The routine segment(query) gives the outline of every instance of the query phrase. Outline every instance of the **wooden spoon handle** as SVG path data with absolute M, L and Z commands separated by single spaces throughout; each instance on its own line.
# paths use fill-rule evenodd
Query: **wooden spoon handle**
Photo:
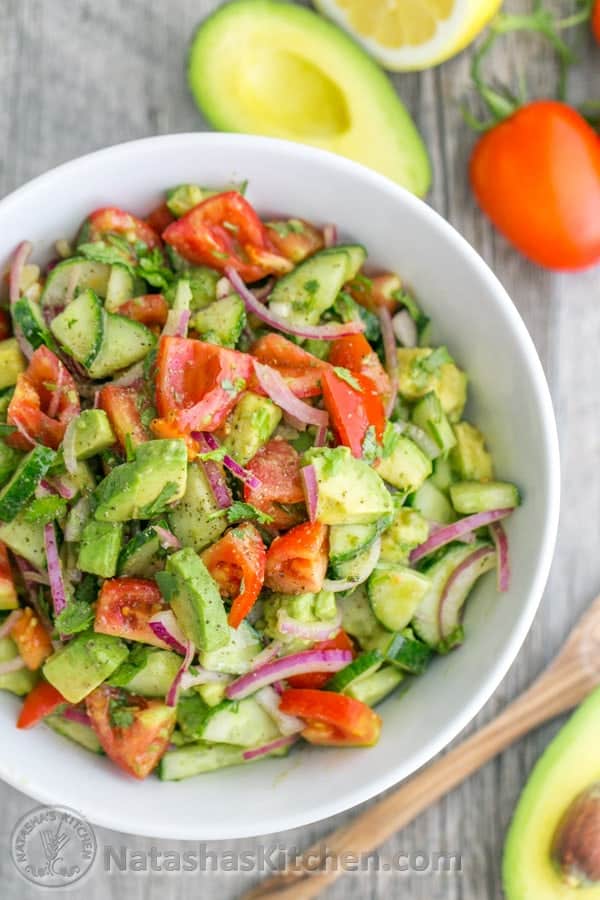
M 560 673 L 550 670 L 540 677 L 534 685 L 511 704 L 493 721 L 441 758 L 364 811 L 353 820 L 304 852 L 287 870 L 264 881 L 243 896 L 240 900 L 309 900 L 345 872 L 340 858 L 346 852 L 358 857 L 375 849 L 424 810 L 518 738 L 536 726 L 570 708 L 582 699 L 589 687 L 588 679 L 583 678 L 577 665 L 562 667 Z

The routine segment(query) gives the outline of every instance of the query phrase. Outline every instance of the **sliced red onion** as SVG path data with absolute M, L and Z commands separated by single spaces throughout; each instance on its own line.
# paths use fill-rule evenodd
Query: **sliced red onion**
M 170 610 L 165 610 L 155 614 L 149 619 L 148 624 L 155 636 L 178 653 L 185 655 L 187 648 L 188 641 L 181 630 L 173 612 Z
M 318 502 L 318 483 L 315 469 L 313 465 L 303 466 L 300 471 L 307 509 L 310 522 L 316 522 Z
M 386 404 L 386 416 L 390 416 L 395 404 L 398 391 L 397 356 L 397 349 L 391 315 L 389 311 L 386 307 L 381 307 L 379 311 L 379 318 L 381 329 L 385 358 L 386 368 L 391 384 L 391 392 Z
M 137 385 L 142 382 L 144 375 L 144 362 L 140 361 L 128 369 L 117 378 L 113 379 L 112 385 L 124 387 Z
M 275 369 L 254 360 L 254 369 L 260 385 L 274 403 L 290 415 L 302 422 L 320 427 L 327 426 L 329 419 L 328 412 L 316 408 L 296 397 L 280 374 Z
M 187 333 L 189 321 L 191 315 L 190 310 L 186 309 L 180 310 L 171 309 L 168 314 L 165 324 L 160 336 L 172 336 L 184 338 L 187 337 Z
M 364 331 L 364 324 L 361 320 L 357 320 L 345 323 L 335 323 L 312 326 L 308 325 L 296 326 L 277 316 L 261 303 L 247 287 L 237 272 L 231 267 L 226 267 L 225 272 L 233 288 L 243 300 L 248 311 L 267 324 L 273 329 L 304 338 L 312 338 L 324 340 L 334 340 L 338 338 Z
M 180 541 L 173 532 L 168 529 L 154 524 L 153 528 L 159 539 L 159 541 L 163 549 L 171 549 L 178 550 L 182 546 Z
M 209 683 L 228 682 L 232 681 L 231 676 L 224 673 L 212 672 L 205 669 L 199 666 L 195 666 L 193 672 L 189 671 L 185 672 L 181 678 L 180 689 L 187 690 L 195 686 Z
M 474 514 L 461 519 L 456 522 L 438 529 L 431 534 L 426 541 L 417 547 L 410 553 L 409 560 L 411 564 L 415 564 L 421 559 L 443 546 L 464 536 L 481 527 L 487 526 L 509 515 L 513 509 L 498 509 Z
M 257 655 L 253 660 L 249 671 L 253 671 L 277 657 L 284 645 L 281 641 L 274 640 Z
M 170 687 L 166 697 L 166 705 L 172 707 L 176 706 L 181 685 L 182 678 L 189 668 L 195 654 L 195 645 L 189 640 L 186 645 L 185 656 L 183 661 Z
M 58 373 L 55 387 L 52 393 L 51 399 L 48 408 L 47 415 L 51 418 L 56 418 L 59 410 L 60 401 L 67 371 L 63 365 L 59 363 L 58 368 Z
M 38 575 L 40 574 L 29 562 L 19 555 L 14 555 L 23 580 L 27 593 L 28 599 L 37 616 L 48 631 L 52 632 L 52 625 L 45 611 L 39 603 L 38 594 L 33 582 L 32 575 Z
M 330 248 L 336 245 L 338 240 L 338 235 L 337 226 L 334 224 L 326 224 L 323 229 L 323 239 L 325 248 Z
M 316 642 L 331 639 L 339 632 L 342 621 L 342 616 L 339 609 L 331 620 L 314 622 L 302 622 L 295 619 L 288 615 L 284 610 L 280 610 L 278 614 L 278 628 L 281 633 L 290 635 L 292 637 Z
M 20 285 L 23 269 L 33 248 L 32 242 L 24 241 L 17 246 L 11 263 L 9 275 L 9 299 L 11 307 L 19 300 L 20 294 Z
M 67 472 L 73 474 L 77 471 L 78 463 L 76 456 L 76 448 L 75 444 L 76 436 L 76 425 L 78 417 L 76 415 L 68 424 L 65 431 L 62 443 L 63 457 Z
M 78 541 L 81 537 L 79 526 L 75 524 L 77 521 L 81 522 L 88 518 L 90 514 L 90 499 L 86 496 L 82 496 L 74 505 L 71 510 L 72 516 L 68 517 L 64 531 L 64 539 L 68 542 Z
M 274 682 L 298 674 L 305 674 L 313 672 L 336 672 L 352 661 L 352 652 L 345 650 L 309 650 L 279 658 L 242 676 L 227 687 L 226 694 L 229 699 L 241 699 Z
M 272 686 L 275 691 L 281 696 L 284 692 L 285 690 L 285 686 L 283 681 L 278 680 L 278 681 L 273 682 L 271 686 Z
M 76 707 L 68 707 L 62 712 L 62 717 L 66 719 L 86 726 L 91 727 L 91 720 L 85 711 Z
M 438 609 L 438 618 L 440 635 L 442 640 L 450 637 L 460 623 L 462 616 L 463 605 L 469 591 L 477 579 L 493 565 L 497 554 L 492 546 L 484 546 L 475 551 L 470 555 L 452 572 L 445 585 Z
M 416 347 L 418 342 L 418 335 L 416 323 L 407 310 L 403 309 L 394 315 L 392 322 L 394 333 L 397 340 L 403 347 L 412 348 Z
M 257 300 L 264 302 L 270 294 L 274 286 L 275 282 L 275 278 L 269 278 L 267 282 L 263 286 L 259 288 L 253 288 L 252 292 Z M 232 288 L 229 284 L 229 290 Z
M 6 619 L 0 626 L 0 639 L 7 637 L 16 623 L 21 617 L 23 612 L 20 608 L 11 612 Z
M 317 428 L 314 444 L 315 448 L 325 447 L 327 443 L 328 430 L 327 426 L 322 426 Z
M 244 751 L 241 755 L 246 762 L 269 754 L 276 750 L 294 743 L 297 741 L 297 735 L 289 735 L 274 740 L 260 747 Z
M 508 540 L 506 533 L 499 521 L 491 524 L 489 529 L 493 539 L 497 554 L 498 559 L 497 574 L 497 587 L 500 592 L 506 592 L 510 589 L 511 572 L 509 555 Z
M 209 460 L 205 460 L 202 464 L 212 494 L 216 504 L 221 509 L 225 509 L 232 505 L 232 498 L 224 476 L 220 466 L 215 461 Z M 204 434 L 200 432 L 193 432 L 194 439 L 199 443 L 201 452 L 206 452 L 211 449 L 205 438 Z
M 280 695 L 274 690 L 272 686 L 265 686 L 256 693 L 255 698 L 257 702 L 272 719 L 278 727 L 281 733 L 286 736 L 299 733 L 305 727 L 305 723 L 297 717 L 284 713 L 279 709 Z
M 231 285 L 229 279 L 226 277 L 222 277 L 217 281 L 215 290 L 215 294 L 216 300 L 224 299 L 230 295 L 231 291 Z
M 25 663 L 21 657 L 18 656 L 10 660 L 0 663 L 0 676 L 6 675 L 20 670 L 25 668 Z
M 50 479 L 48 479 L 46 483 L 50 486 L 51 490 L 64 499 L 69 500 L 74 499 L 77 494 L 77 490 L 73 485 L 68 483 L 60 476 L 57 476 Z
M 54 616 L 58 616 L 65 607 L 67 603 L 61 563 L 58 550 L 54 525 L 51 521 L 44 526 L 44 540 L 50 584 L 50 589 L 53 602 Z
M 255 490 L 261 487 L 262 483 L 255 475 L 235 461 L 230 455 L 226 454 L 223 457 L 223 465 L 231 471 L 234 475 L 245 483 L 251 488 Z M 208 446 L 210 450 L 216 450 L 221 447 L 218 441 L 210 432 L 192 432 L 192 436 L 195 440 L 200 434 Z
M 469 532 L 463 535 L 455 539 L 458 543 L 469 544 L 476 542 L 476 536 L 475 532 Z M 430 536 L 447 527 L 448 525 L 429 520 L 429 532 Z

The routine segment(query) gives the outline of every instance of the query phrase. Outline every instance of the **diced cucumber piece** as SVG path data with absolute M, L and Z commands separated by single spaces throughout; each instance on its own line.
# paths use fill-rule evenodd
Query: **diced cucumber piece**
M 106 412 L 101 409 L 89 409 L 81 412 L 74 421 L 73 428 L 73 451 L 77 460 L 85 460 L 92 457 L 101 452 L 108 449 L 115 444 L 116 439 Z
M 76 542 L 80 541 L 85 526 L 91 514 L 91 505 L 88 497 L 84 500 L 82 498 L 76 504 L 69 509 L 64 530 L 65 537 L 70 542 Z
M 49 715 L 44 718 L 44 723 L 54 731 L 92 752 L 99 754 L 103 753 L 101 745 L 95 732 L 90 726 L 67 719 L 60 715 Z
M 145 651 L 143 665 L 136 669 L 135 665 L 130 662 L 132 655 L 139 651 L 137 647 L 130 653 L 130 657 L 107 680 L 112 685 L 125 688 L 132 693 L 148 697 L 165 697 L 174 680 L 181 665 L 182 657 L 172 651 L 159 649 L 150 649 L 144 646 Z
M 432 463 L 430 458 L 409 438 L 403 435 L 397 435 L 394 447 L 390 455 L 382 458 L 377 465 L 377 472 L 385 480 L 401 491 L 411 493 L 418 489 L 432 473 Z
M 5 690 L 20 696 L 27 694 L 32 689 L 36 682 L 38 677 L 37 673 L 25 668 L 16 671 L 7 673 L 0 675 L 0 690 Z M 13 640 L 10 637 L 0 638 L 0 664 L 11 661 L 19 655 L 17 648 Z
M 17 468 L 20 462 L 23 457 L 23 453 L 7 445 L 4 441 L 0 439 L 0 485 L 4 484 Z
M 393 513 L 392 499 L 378 473 L 367 462 L 354 458 L 348 448 L 341 446 L 334 449 L 322 448 L 309 450 L 304 456 L 304 462 L 314 466 L 318 487 L 317 520 L 327 525 L 366 524 L 376 523 Z
M 408 625 L 426 593 L 429 587 L 429 579 L 424 575 L 405 566 L 389 564 L 383 564 L 373 572 L 368 581 L 367 590 L 370 604 L 374 614 L 381 625 L 390 631 L 400 631 Z
M 355 244 L 341 244 L 328 249 L 321 251 L 324 258 L 328 255 L 333 255 L 342 250 L 348 255 L 347 266 L 345 276 L 345 281 L 348 282 L 354 279 L 366 261 L 367 257 L 367 251 L 363 245 Z
M 228 423 L 228 432 L 224 442 L 224 446 L 237 462 L 244 466 L 267 443 L 281 420 L 282 414 L 280 408 L 269 399 L 249 391 L 243 394 L 229 418 Z
M 325 684 L 324 689 L 331 691 L 349 693 L 349 689 L 358 682 L 368 677 L 378 670 L 384 661 L 383 655 L 377 650 L 370 650 L 362 653 L 345 667 L 333 675 Z
M 24 295 L 13 305 L 12 310 L 13 321 L 34 350 L 43 344 L 54 349 L 55 343 L 42 315 L 41 309 L 38 303 Z
M 404 629 L 403 631 L 390 635 L 389 632 L 383 630 L 366 642 L 379 649 L 387 661 L 396 667 L 411 674 L 416 675 L 422 674 L 427 667 L 432 657 L 432 652 L 429 646 L 416 638 L 410 629 Z
M 197 685 L 194 689 L 208 706 L 212 707 L 216 706 L 225 699 L 225 693 L 228 681 L 213 681 L 201 685 Z
M 393 666 L 384 666 L 367 677 L 359 680 L 349 686 L 345 692 L 354 699 L 358 700 L 369 706 L 374 706 L 395 690 L 403 680 L 405 676 L 401 670 Z
M 416 634 L 434 650 L 438 650 L 444 637 L 441 630 L 442 610 L 442 602 L 446 602 L 446 587 L 453 573 L 474 554 L 484 549 L 494 549 L 486 542 L 479 541 L 468 545 L 450 545 L 444 554 L 425 569 L 430 583 L 429 588 L 413 617 L 412 626 Z M 461 607 L 470 589 L 472 582 L 462 597 Z
M 443 410 L 439 399 L 436 393 L 430 392 L 414 406 L 412 413 L 413 422 L 427 433 L 436 443 L 445 457 L 456 443 L 454 432 Z
M 348 561 L 359 555 L 371 546 L 379 533 L 379 529 L 376 523 L 365 525 L 334 525 L 330 527 L 329 536 L 329 560 L 333 567 Z
M 130 366 L 143 359 L 154 346 L 156 342 L 155 336 L 147 327 L 140 323 L 120 315 L 104 312 L 104 328 L 102 344 L 97 355 L 88 369 L 90 376 L 97 379 L 104 378 Z
M 456 479 L 450 459 L 439 456 L 434 462 L 433 467 L 433 473 L 431 477 L 431 481 L 440 491 L 448 492 L 450 485 L 454 483 Z M 450 455 L 452 457 L 453 450 Z
M 117 312 L 119 307 L 128 300 L 143 293 L 144 293 L 143 284 L 136 284 L 137 280 L 126 267 L 112 264 L 106 290 L 106 294 L 104 306 L 107 311 L 112 313 Z
M 231 766 L 239 765 L 245 762 L 242 748 L 224 745 L 216 745 L 198 743 L 166 752 L 159 763 L 158 772 L 160 779 L 164 781 L 173 781 L 180 780 L 204 773 Z
M 451 451 L 449 460 L 453 469 L 461 479 L 469 481 L 490 481 L 494 477 L 492 457 L 486 449 L 484 435 L 467 421 L 455 423 L 454 430 L 457 445 Z
M 111 267 L 106 264 L 91 261 L 81 257 L 72 257 L 56 265 L 49 274 L 41 298 L 41 307 L 65 307 L 65 297 L 72 295 L 74 291 L 81 292 L 89 289 L 99 296 L 105 298 Z
M 150 577 L 164 568 L 166 552 L 161 545 L 160 539 L 153 525 L 149 525 L 148 527 L 134 536 L 123 548 L 119 557 L 117 571 L 120 576 L 141 576 Z
M 243 620 L 237 629 L 229 628 L 229 640 L 223 647 L 212 650 L 201 650 L 199 654 L 200 663 L 206 670 L 231 674 L 244 674 L 249 670 L 252 662 L 261 650 L 262 646 L 259 634 L 255 630 L 248 622 Z
M 239 701 L 226 700 L 217 706 L 209 710 L 201 730 L 201 739 L 212 743 L 229 744 L 246 748 L 261 746 L 281 736 L 279 731 L 273 720 L 254 698 L 248 697 Z
M 44 526 L 40 522 L 34 523 L 26 522 L 25 517 L 26 509 L 24 509 L 8 523 L 0 523 L 0 540 L 4 543 L 16 554 L 24 558 L 35 567 L 42 570 L 46 568 L 46 557 L 44 539 Z
M 0 492 L 0 522 L 11 522 L 26 505 L 33 495 L 37 486 L 48 470 L 56 457 L 55 451 L 42 445 L 37 445 L 22 459 L 10 480 Z
M 494 568 L 497 563 L 496 551 L 491 546 L 475 552 L 472 557 L 470 564 L 452 576 L 446 585 L 440 606 L 439 619 L 441 638 L 441 643 L 438 647 L 438 652 L 446 652 L 458 644 L 462 643 L 463 631 L 461 622 L 463 606 L 472 588 L 479 577 Z
M 97 357 L 102 343 L 104 330 L 104 317 L 101 302 L 93 291 L 87 290 L 80 294 L 60 313 L 53 319 L 50 326 L 52 333 L 59 343 L 71 356 L 85 367 L 89 368 Z
M 381 550 L 381 541 L 376 539 L 368 548 L 352 559 L 338 564 L 332 567 L 335 577 L 339 579 L 345 580 L 359 584 L 366 580 L 378 562 Z
M 100 522 L 92 519 L 87 522 L 82 532 L 78 558 L 78 566 L 80 570 L 105 578 L 112 578 L 116 573 L 118 560 L 121 547 L 123 528 L 122 523 L 112 523 Z
M 427 480 L 423 484 L 410 500 L 412 508 L 417 510 L 430 522 L 441 524 L 450 524 L 456 520 L 456 515 L 447 495 L 434 485 L 431 480 Z
M 369 603 L 365 586 L 364 585 L 349 593 L 338 597 L 337 603 L 342 614 L 342 627 L 349 634 L 357 639 L 361 646 L 366 647 L 366 643 L 375 636 L 382 634 L 389 637 L 376 620 Z
M 224 605 L 215 581 L 202 561 L 192 548 L 186 547 L 171 555 L 167 562 L 166 571 L 157 575 L 157 580 L 161 589 L 170 603 L 179 625 L 187 638 L 193 642 L 199 651 L 213 651 L 225 646 L 230 640 L 230 630 Z
M 450 487 L 450 497 L 455 510 L 462 514 L 469 514 L 497 509 L 514 508 L 520 505 L 521 500 L 519 490 L 514 484 L 506 482 L 486 482 L 464 481 L 455 484 Z
M 15 385 L 20 374 L 25 371 L 27 363 L 20 349 L 17 339 L 13 337 L 0 341 L 0 390 L 11 387 Z
M 224 513 L 213 518 L 213 514 L 219 511 L 202 466 L 197 463 L 192 463 L 188 465 L 186 489 L 184 496 L 173 511 L 169 513 L 169 519 L 170 527 L 184 546 L 191 546 L 195 551 L 199 552 L 218 539 L 227 526 L 227 520 Z
M 245 306 L 241 298 L 236 294 L 232 294 L 196 312 L 190 322 L 190 327 L 197 332 L 200 338 L 204 341 L 231 348 L 236 346 L 246 322 Z

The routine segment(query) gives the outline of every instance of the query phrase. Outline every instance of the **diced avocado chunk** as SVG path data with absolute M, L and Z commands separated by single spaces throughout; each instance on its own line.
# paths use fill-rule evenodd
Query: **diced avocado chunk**
M 452 466 L 461 479 L 466 480 L 481 481 L 490 480 L 494 477 L 492 457 L 486 449 L 484 435 L 467 421 L 463 421 L 454 424 L 454 432 L 456 439 L 456 444 L 451 451 L 449 459 Z
M 113 636 L 97 634 L 90 630 L 79 635 L 53 654 L 44 664 L 43 673 L 46 678 L 70 703 L 78 703 L 93 690 L 109 677 L 128 656 L 128 649 L 124 641 Z
M 75 421 L 74 448 L 77 460 L 85 460 L 109 448 L 115 443 L 116 439 L 107 415 L 103 409 L 91 409 L 82 411 Z
M 232 294 L 224 298 L 216 301 L 203 309 L 197 311 L 190 321 L 190 327 L 197 332 L 203 341 L 220 345 L 225 347 L 234 348 L 240 337 L 246 322 L 246 315 L 244 303 L 237 294 Z
M 435 392 L 431 391 L 416 404 L 412 412 L 413 422 L 427 433 L 438 446 L 445 457 L 456 443 L 454 432 L 442 408 L 439 398 Z
M 96 504 L 94 515 L 97 520 L 107 522 L 123 522 L 137 517 L 137 496 L 140 491 L 140 474 L 134 462 L 115 466 L 97 487 L 93 498 Z
M 193 184 L 182 184 L 167 191 L 167 206 L 172 214 L 176 217 L 180 218 L 204 200 L 207 199 L 207 195 L 200 186 Z
M 467 398 L 467 375 L 453 363 L 446 363 L 440 368 L 439 377 L 435 390 L 439 398 L 443 410 L 450 422 L 454 423 L 459 421 L 463 413 Z
M 430 459 L 417 445 L 414 441 L 404 435 L 397 435 L 392 452 L 387 456 L 382 457 L 377 465 L 377 472 L 385 480 L 403 492 L 410 493 L 418 489 L 431 474 L 432 470 L 432 463 Z
M 304 464 L 314 465 L 318 489 L 318 497 L 316 519 L 324 524 L 332 525 L 345 524 L 368 524 L 390 515 L 393 511 L 392 498 L 378 473 L 362 460 L 355 459 L 347 447 L 338 447 L 333 449 L 327 448 L 312 449 L 304 455 Z
M 161 544 L 160 537 L 153 524 L 149 526 L 135 535 L 123 548 L 119 556 L 118 565 L 118 575 L 149 577 L 164 568 L 166 553 Z M 156 524 L 165 527 L 166 523 L 162 521 Z
M 466 402 L 467 390 L 467 378 L 464 372 L 458 368 L 454 362 L 444 362 L 439 365 L 428 366 L 427 361 L 435 353 L 440 352 L 429 348 L 421 347 L 417 348 L 399 348 L 397 352 L 399 391 L 402 397 L 410 402 L 416 401 L 432 391 L 438 396 L 443 411 L 452 423 L 460 419 Z
M 450 486 L 450 498 L 456 511 L 464 515 L 499 509 L 513 508 L 519 506 L 521 501 L 518 488 L 513 483 L 503 482 L 488 482 L 462 481 Z
M 37 680 L 37 673 L 33 672 L 26 668 L 11 672 L 0 675 L 0 690 L 5 690 L 20 696 L 27 694 L 33 687 Z M 9 637 L 0 639 L 0 665 L 15 659 L 18 655 L 18 650 L 13 640 Z
M 380 561 L 388 563 L 406 563 L 412 549 L 427 540 L 429 533 L 429 526 L 427 521 L 418 510 L 402 506 L 395 514 L 392 524 L 382 533 Z
M 123 528 L 121 523 L 90 520 L 84 527 L 79 548 L 78 566 L 82 571 L 97 575 L 103 578 L 112 578 L 116 573 L 117 563 L 121 547 Z
M 2 485 L 7 481 L 17 468 L 23 456 L 23 453 L 9 446 L 2 440 L 0 440 L 0 485 Z
M 204 564 L 192 548 L 188 547 L 178 551 L 169 557 L 166 568 L 166 573 L 159 573 L 157 579 L 163 592 L 170 603 L 180 626 L 187 638 L 193 642 L 200 650 L 210 651 L 226 645 L 229 640 L 229 627 L 224 605 L 215 582 Z M 167 582 L 164 574 L 171 577 Z
M 376 568 L 368 579 L 367 590 L 370 604 L 375 616 L 383 627 L 391 631 L 400 631 L 408 625 L 430 587 L 429 579 L 423 574 L 403 565 L 382 563 Z
M 186 262 L 182 260 L 183 264 L 181 271 L 183 276 L 188 282 L 191 293 L 190 308 L 193 312 L 207 306 L 216 300 L 216 285 L 220 278 L 220 274 L 213 269 L 203 266 L 191 266 Z M 172 304 L 176 293 L 178 281 L 165 292 L 166 299 Z M 167 252 L 173 253 L 172 249 L 167 246 Z
M 265 601 L 264 612 L 264 630 L 269 637 L 287 644 L 295 643 L 297 639 L 288 633 L 280 630 L 280 613 L 300 623 L 325 623 L 331 620 L 333 628 L 337 615 L 337 608 L 334 593 L 322 591 L 318 594 L 306 593 L 298 595 L 284 594 L 274 594 Z
M 282 418 L 282 411 L 269 398 L 263 397 L 252 392 L 246 392 L 239 401 L 229 419 L 227 436 L 224 443 L 227 450 L 240 465 L 245 465 L 271 437 Z
M 243 674 L 249 670 L 253 660 L 261 650 L 262 646 L 259 634 L 245 619 L 236 629 L 229 627 L 229 641 L 221 647 L 213 650 L 201 650 L 199 654 L 200 663 L 206 670 L 232 674 Z
M 25 371 L 27 363 L 20 349 L 17 339 L 13 337 L 0 341 L 0 390 L 16 384 L 19 374 Z
M 227 520 L 225 514 L 213 516 L 219 509 L 212 494 L 204 469 L 195 461 L 189 464 L 187 474 L 187 481 L 185 494 L 177 506 L 169 515 L 170 527 L 183 545 L 188 546 L 199 552 L 220 537 L 227 525 Z
M 181 665 L 181 656 L 171 651 L 151 648 L 146 645 L 139 644 L 130 652 L 129 656 L 121 666 L 114 672 L 108 680 L 111 685 L 125 688 L 132 693 L 148 697 L 165 697 L 169 690 Z
M 216 706 L 225 699 L 225 694 L 227 685 L 227 681 L 214 681 L 199 685 L 197 685 L 194 689 L 208 706 L 212 707 Z
M 0 540 L 8 546 L 16 555 L 21 556 L 38 569 L 46 569 L 46 559 L 44 539 L 44 525 L 40 522 L 31 523 L 25 520 L 26 510 L 22 510 L 12 521 L 5 523 L 0 523 Z

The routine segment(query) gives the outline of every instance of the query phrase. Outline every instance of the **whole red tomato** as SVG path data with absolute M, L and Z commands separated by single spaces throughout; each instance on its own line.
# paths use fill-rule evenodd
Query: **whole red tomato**
M 525 255 L 538 264 L 552 269 L 571 270 L 583 268 L 600 261 L 600 137 L 576 110 L 558 101 L 542 100 L 529 103 L 482 136 L 476 145 L 470 163 L 470 177 L 472 188 L 481 207 L 500 231 Z

